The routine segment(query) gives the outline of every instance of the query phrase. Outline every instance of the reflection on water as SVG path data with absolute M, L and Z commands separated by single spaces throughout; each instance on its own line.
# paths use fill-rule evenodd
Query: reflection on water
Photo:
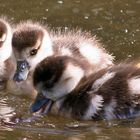
M 140 135 L 139 128 L 140 124 L 140 120 L 132 121 L 133 120 L 127 121 L 129 120 L 104 122 L 105 121 L 99 122 L 76 122 L 72 120 L 66 120 L 63 118 L 57 118 L 57 119 L 51 116 L 50 118 L 48 117 L 41 121 L 37 121 L 33 123 L 23 123 L 12 126 L 7 126 L 7 128 L 2 131 L 0 131 L 0 136 L 4 136 L 4 139 L 8 139 L 12 136 L 15 139 L 23 139 L 27 140 L 34 139 L 32 140 L 40 139 L 45 140 L 47 137 L 47 140 L 53 140 L 57 139 L 66 140 L 90 140 L 94 139 L 101 140 L 109 140 L 107 139 L 114 140 L 126 140 L 126 138 L 129 140 L 139 140 Z M 5 133 L 4 133 L 6 130 L 6 136 Z
M 7 96 L 5 97 L 1 97 L 0 102 L 1 115 L 0 130 L 0 140 L 6 139 L 7 140 L 11 139 L 12 136 L 13 139 L 28 140 L 34 140 L 38 139 L 45 140 L 53 140 L 57 139 L 66 140 L 94 140 L 92 139 L 101 140 L 126 140 L 126 138 L 129 140 L 139 140 L 140 134 L 140 119 L 132 120 L 124 120 L 118 121 L 120 120 L 108 121 L 96 121 L 98 122 L 84 121 L 79 122 L 77 121 L 68 119 L 57 116 L 52 116 L 38 117 L 38 119 L 30 121 L 24 121 L 32 117 L 28 112 L 28 108 L 30 104 L 31 101 L 27 100 L 28 99 L 23 99 L 12 96 Z M 23 121 L 14 121 L 18 119 Z M 16 100 L 16 104 L 15 106 L 15 102 Z
M 78 27 L 84 30 L 89 30 L 100 38 L 103 44 L 105 44 L 106 49 L 115 55 L 117 60 L 132 59 L 139 59 L 140 51 L 140 0 L 99 0 L 35 0 L 37 1 L 31 0 L 0 0 L 0 13 L 7 16 L 14 22 L 18 22 L 22 20 L 28 19 L 40 21 L 53 27 Z M 105 122 L 106 121 L 98 122 L 79 122 L 72 120 L 65 119 L 60 117 L 48 116 L 44 118 L 40 118 L 36 120 L 26 121 L 33 117 L 29 114 L 28 109 L 31 102 L 27 99 L 19 98 L 11 96 L 0 96 L 0 140 L 6 139 L 7 140 L 12 139 L 10 138 L 21 140 L 34 140 L 38 139 L 45 140 L 53 140 L 57 139 L 66 140 L 94 140 L 92 139 L 101 140 L 139 140 L 140 136 L 140 120 L 131 121 L 127 121 L 129 120 Z
M 12 129 L 5 126 L 2 126 L 2 121 L 3 119 L 7 119 L 13 115 L 14 109 L 13 108 L 8 106 L 7 103 L 7 98 L 3 96 L 1 97 L 0 98 L 0 139 L 2 139 L 0 140 L 5 139 L 5 132 L 10 131 L 12 131 Z
M 6 104 L 7 99 L 4 97 L 1 99 L 0 100 L 0 118 L 3 118 L 11 116 L 14 110 L 13 108 L 7 106 L 7 102 Z

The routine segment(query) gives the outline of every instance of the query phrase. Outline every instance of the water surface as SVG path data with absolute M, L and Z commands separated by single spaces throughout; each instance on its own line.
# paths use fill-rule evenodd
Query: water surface
M 83 30 L 91 31 L 93 35 L 97 35 L 106 49 L 116 57 L 116 61 L 123 61 L 127 59 L 140 61 L 139 57 L 140 53 L 140 0 L 0 0 L 0 11 L 1 15 L 5 15 L 13 21 L 13 23 L 17 23 L 22 20 L 31 19 L 31 20 L 40 21 L 52 27 L 58 27 L 73 28 L 77 27 Z M 132 120 L 113 121 L 105 122 L 107 121 L 91 122 L 79 122 L 71 120 L 56 116 L 49 116 L 33 121 L 27 120 L 29 121 L 17 123 L 24 118 L 28 118 L 32 117 L 29 113 L 28 109 L 31 103 L 31 101 L 27 99 L 14 97 L 15 96 L 0 96 L 0 140 L 35 140 L 39 139 L 44 140 L 53 140 L 57 139 L 66 140 L 94 140 L 92 139 L 101 140 L 139 140 L 140 136 L 140 119 Z

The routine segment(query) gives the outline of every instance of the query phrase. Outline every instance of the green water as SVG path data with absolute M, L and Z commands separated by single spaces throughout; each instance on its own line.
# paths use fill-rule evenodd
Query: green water
M 0 0 L 0 15 L 5 15 L 12 20 L 13 23 L 17 23 L 22 20 L 31 19 L 31 20 L 40 21 L 52 27 L 66 27 L 70 28 L 75 27 L 81 28 L 84 30 L 89 30 L 99 38 L 109 52 L 116 56 L 116 61 L 123 61 L 127 59 L 140 61 L 140 56 L 139 58 L 140 50 L 140 0 Z M 0 123 L 0 140 L 35 140 L 39 139 L 44 140 L 53 140 L 57 139 L 64 140 L 120 140 L 140 140 L 140 121 L 139 117 L 136 121 L 131 120 L 113 121 L 108 122 L 104 121 L 98 122 L 79 122 L 72 120 L 65 119 L 57 116 L 49 116 L 35 121 L 18 123 L 15 125 L 11 124 L 7 124 L 2 121 Z M 26 118 L 31 117 L 28 110 L 31 101 L 27 99 L 19 98 L 12 96 L 0 96 L 0 118 L 5 121 L 9 121 L 9 118 L 11 118 L 15 121 L 13 116 L 16 116 L 15 119 L 21 116 Z

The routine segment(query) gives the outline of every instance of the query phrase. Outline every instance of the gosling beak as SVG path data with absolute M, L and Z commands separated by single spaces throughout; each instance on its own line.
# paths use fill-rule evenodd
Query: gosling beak
M 41 115 L 44 115 L 48 113 L 51 108 L 51 107 L 53 103 L 54 102 L 50 99 L 46 98 L 42 96 L 39 95 L 41 94 L 38 94 L 35 100 L 35 102 L 31 105 L 30 110 L 31 113 L 39 112 Z
M 28 75 L 30 66 L 29 65 L 27 61 L 25 60 L 20 60 L 22 61 L 17 61 L 17 68 L 13 78 L 13 80 L 18 82 L 26 80 Z

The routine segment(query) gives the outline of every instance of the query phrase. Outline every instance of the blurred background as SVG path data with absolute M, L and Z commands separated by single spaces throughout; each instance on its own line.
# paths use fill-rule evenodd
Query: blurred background
M 116 60 L 133 59 L 139 58 L 140 50 L 140 0 L 0 0 L 0 11 L 1 15 L 5 15 L 15 22 L 20 22 L 18 21 L 29 19 L 42 22 L 52 27 L 76 27 L 81 28 L 84 30 L 88 30 L 98 37 L 105 46 L 109 52 L 116 56 Z

